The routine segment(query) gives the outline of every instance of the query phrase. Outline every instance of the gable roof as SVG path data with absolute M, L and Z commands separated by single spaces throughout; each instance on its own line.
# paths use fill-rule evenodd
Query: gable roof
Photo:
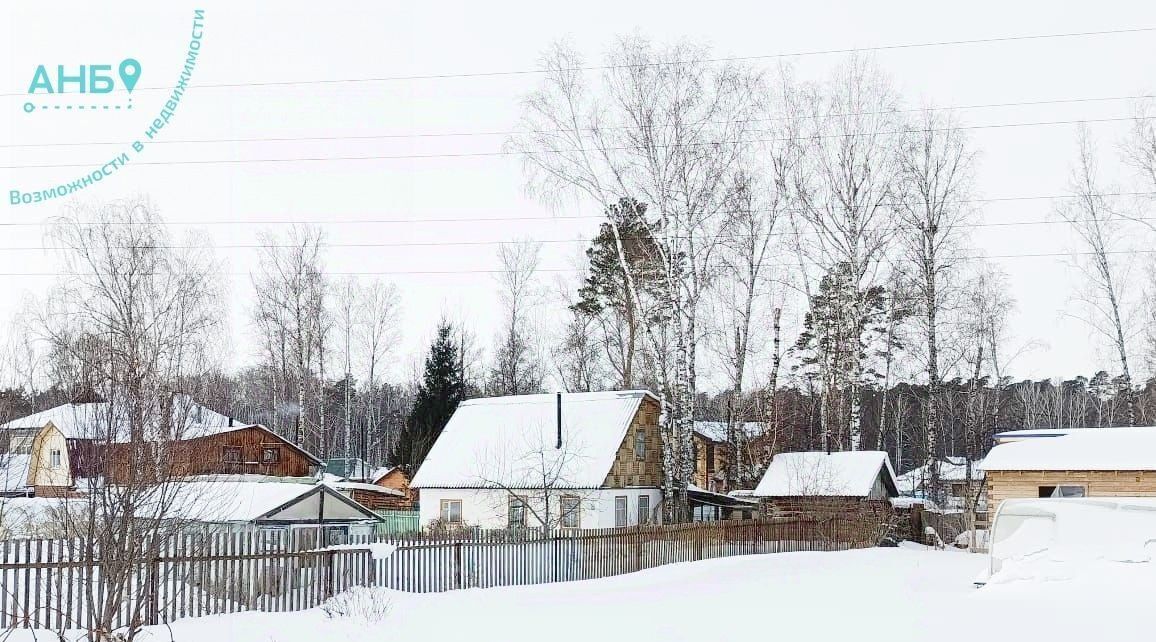
M 753 494 L 759 497 L 787 497 L 810 496 L 845 497 L 868 497 L 881 473 L 890 493 L 896 493 L 895 476 L 886 451 L 852 451 L 827 453 L 818 451 L 783 453 L 775 455 Z
M 985 471 L 1015 470 L 1128 470 L 1156 470 L 1156 428 L 1147 427 L 1074 430 L 1067 435 L 1007 442 L 995 446 L 980 464 Z
M 371 472 L 367 479 L 368 483 L 375 484 L 398 468 L 397 466 L 383 466 L 377 468 Z
M 556 395 L 544 394 L 475 399 L 460 403 L 411 482 L 413 488 L 539 488 L 543 486 L 542 473 L 547 470 L 555 488 L 597 488 L 602 486 L 628 429 L 644 398 L 656 399 L 646 391 L 623 391 L 619 392 L 567 393 L 562 395 L 563 449 L 556 449 Z
M 119 410 L 102 401 L 85 403 L 65 403 L 0 425 L 0 430 L 13 429 L 39 429 L 51 422 L 67 439 L 106 439 L 111 435 L 115 440 L 127 439 L 127 422 L 114 416 Z M 173 417 L 176 423 L 183 423 L 182 437 L 187 439 L 240 429 L 252 425 L 243 423 L 203 406 L 186 395 L 175 395 L 173 406 Z
M 370 510 L 348 498 L 330 486 L 312 480 L 294 481 L 283 478 L 264 478 L 257 476 L 227 476 L 202 476 L 180 481 L 167 515 L 172 518 L 214 523 L 227 522 L 251 522 L 263 520 L 314 520 L 321 504 L 317 501 L 308 502 L 315 495 L 324 494 L 327 499 L 323 519 L 353 520 L 362 519 L 378 520 Z
M 1 424 L 0 430 L 19 429 L 32 429 L 39 430 L 51 422 L 67 439 L 106 439 L 110 433 L 114 441 L 128 441 L 128 428 L 119 422 L 110 421 L 110 414 L 116 411 L 106 402 L 67 403 Z M 174 399 L 174 419 L 184 423 L 184 429 L 179 432 L 182 440 L 197 439 L 250 428 L 256 428 L 270 435 L 315 463 L 322 464 L 322 460 L 291 441 L 262 425 L 241 422 L 203 406 L 186 395 L 177 395 Z

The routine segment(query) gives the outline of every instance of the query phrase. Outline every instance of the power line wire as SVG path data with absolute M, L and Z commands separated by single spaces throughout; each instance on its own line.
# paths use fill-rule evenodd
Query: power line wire
M 286 142 L 306 142 L 441 138 L 488 137 L 505 137 L 523 133 L 558 133 L 563 129 L 522 131 L 491 131 L 429 132 L 355 135 L 303 136 L 299 137 L 265 137 L 165 140 L 150 141 L 150 145 Z M 904 108 L 885 112 L 873 111 L 851 112 L 824 115 L 837 118 L 888 113 L 907 113 L 927 111 L 961 111 L 983 109 L 1068 104 L 1082 104 L 1098 102 L 1113 102 L 1154 98 L 1149 94 L 1138 95 L 1037 100 L 921 108 Z M 117 146 L 129 144 L 133 141 L 90 141 L 84 142 L 32 143 L 16 143 L 0 145 L 0 148 L 42 148 L 92 146 Z M 782 120 L 786 116 L 776 116 L 761 118 L 735 119 L 724 122 L 762 122 Z M 601 129 L 619 130 L 627 126 L 609 126 Z M 584 131 L 592 131 L 588 128 L 579 128 Z
M 845 134 L 824 134 L 812 136 L 784 137 L 743 141 L 713 141 L 682 143 L 658 144 L 651 147 L 666 149 L 709 146 L 722 144 L 761 143 L 866 136 L 886 136 L 928 131 L 1000 129 L 1020 127 L 1047 126 L 1133 121 L 1133 116 L 1087 119 L 1019 122 L 1015 123 L 993 123 L 981 125 L 959 125 L 948 128 L 921 128 L 874 132 L 856 132 Z M 131 166 L 195 165 L 308 162 L 391 160 L 413 160 L 443 158 L 463 158 L 517 156 L 525 153 L 515 150 L 499 150 L 495 151 L 418 154 L 352 156 L 323 156 L 280 158 L 185 160 L 165 161 L 134 161 Z M 100 163 L 70 163 L 62 164 L 18 165 L 0 166 L 1 169 L 89 168 Z M 597 149 L 576 148 L 556 150 L 543 150 L 539 153 L 577 153 L 602 151 Z M 605 151 L 629 151 L 633 147 L 609 147 Z
M 1111 36 L 1156 32 L 1156 26 L 1113 29 L 1029 34 L 962 39 L 915 42 L 843 48 L 822 49 L 741 56 L 730 56 L 678 61 L 660 61 L 648 63 L 613 65 L 583 65 L 564 69 L 564 71 L 598 71 L 666 66 L 676 64 L 698 63 L 711 64 L 815 56 L 957 46 L 969 46 L 1012 42 Z M 240 88 L 412 81 L 458 79 L 470 79 L 536 75 L 546 73 L 545 69 L 516 69 L 472 72 L 456 72 L 349 78 L 193 84 L 188 89 Z M 174 86 L 139 86 L 133 91 L 170 91 Z M 0 96 L 25 96 L 25 93 L 12 92 Z
M 348 219 L 333 218 L 319 219 L 243 220 L 235 219 L 216 219 L 197 221 L 105 222 L 80 223 L 84 227 L 108 227 L 150 225 L 176 226 L 241 225 L 265 226 L 280 225 L 319 225 L 403 224 L 504 222 L 511 221 L 599 220 L 605 220 L 605 214 L 589 214 L 585 215 L 524 216 L 461 218 L 382 218 Z M 1048 195 L 1023 195 L 952 200 L 944 204 L 970 204 L 1069 199 L 1082 197 L 1074 194 L 1052 194 Z M 786 208 L 775 210 L 764 208 L 756 208 L 748 210 L 721 210 L 710 215 L 742 213 L 768 213 L 774 211 L 784 214 L 803 212 L 800 208 Z M 1156 192 L 1148 191 L 1105 192 L 1088 195 L 1098 197 L 1156 196 Z M 977 227 L 1007 225 L 1048 224 L 1063 221 L 1025 221 L 1021 222 L 997 222 L 978 224 L 969 224 Z M 49 224 L 43 221 L 34 222 L 0 221 L 0 227 L 39 227 Z M 882 203 L 886 206 L 897 206 L 901 201 Z M 1149 220 L 1144 217 L 1129 217 L 1130 220 Z

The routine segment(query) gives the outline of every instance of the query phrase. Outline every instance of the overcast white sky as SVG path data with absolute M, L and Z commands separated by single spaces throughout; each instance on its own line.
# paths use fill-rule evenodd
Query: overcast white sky
M 43 251 L 43 220 L 59 212 L 61 201 L 11 207 L 7 191 L 57 186 L 99 166 L 128 142 L 139 138 L 169 94 L 146 88 L 173 85 L 183 67 L 194 7 L 206 9 L 203 44 L 191 86 L 171 122 L 134 163 L 79 195 L 89 201 L 148 194 L 169 220 L 204 225 L 230 267 L 230 297 L 220 303 L 233 322 L 233 344 L 244 359 L 254 249 L 262 221 L 320 221 L 333 244 L 577 239 L 591 235 L 598 220 L 549 217 L 599 212 L 578 207 L 550 210 L 526 196 L 519 161 L 503 155 L 322 162 L 143 164 L 170 161 L 449 154 L 497 151 L 504 137 L 495 135 L 260 142 L 238 142 L 234 139 L 364 136 L 456 132 L 506 132 L 517 120 L 519 98 L 538 82 L 534 74 L 342 83 L 260 84 L 534 69 L 548 43 L 564 37 L 595 58 L 617 34 L 638 31 L 659 40 L 688 38 L 713 44 L 718 55 L 746 56 L 921 42 L 1156 26 L 1156 2 L 975 2 L 964 5 L 921 2 L 590 2 L 577 3 L 511 2 L 202 2 L 94 3 L 6 2 L 0 8 L 0 141 L 2 212 L 0 224 L 0 317 L 11 317 L 27 294 L 44 293 L 52 277 L 18 274 L 51 272 L 58 267 Z M 874 54 L 911 104 L 963 105 L 1134 96 L 1156 89 L 1156 33 L 890 50 Z M 995 258 L 1008 274 L 1018 307 L 1012 324 L 1016 345 L 1036 343 L 1012 365 L 1016 376 L 1075 376 L 1113 363 L 1081 322 L 1069 317 L 1072 271 L 1056 258 Z M 972 138 L 981 151 L 978 196 L 992 198 L 1062 194 L 1074 145 L 1073 125 L 976 129 Z M 442 314 L 467 318 L 488 343 L 498 311 L 492 274 L 384 274 L 401 288 L 405 325 L 394 374 L 404 376 Z M 113 113 L 23 112 L 24 97 L 36 65 L 114 64 L 127 57 L 139 59 L 144 70 L 130 110 Z M 493 244 L 434 247 L 334 247 L 326 263 L 335 272 L 489 271 L 497 267 Z M 1129 117 L 1128 100 L 967 110 L 960 114 L 970 125 Z M 977 227 L 972 240 L 988 256 L 1068 251 L 1073 245 L 1062 225 Z M 984 223 L 1052 219 L 1046 199 L 986 203 L 981 214 Z M 552 241 L 543 248 L 543 268 L 568 269 L 584 244 Z M 794 59 L 799 78 L 818 78 L 841 58 L 815 54 Z M 1093 123 L 1108 162 L 1128 123 Z M 506 216 L 543 217 L 540 221 L 443 223 L 429 219 L 481 219 Z M 408 224 L 349 224 L 349 219 L 408 219 Z M 798 305 L 785 313 L 794 324 L 802 314 Z M 222 139 L 229 142 L 191 144 L 178 141 Z M 76 165 L 80 167 L 18 168 L 24 165 Z M 1123 181 L 1112 160 L 1106 172 Z

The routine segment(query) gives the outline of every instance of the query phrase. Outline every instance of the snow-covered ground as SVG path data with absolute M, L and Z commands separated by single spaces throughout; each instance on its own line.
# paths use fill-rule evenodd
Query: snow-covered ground
M 383 618 L 378 607 L 372 622 L 360 617 L 330 617 L 321 609 L 292 613 L 248 613 L 177 621 L 170 631 L 162 627 L 146 632 L 148 641 L 352 642 L 454 640 L 517 642 L 566 641 L 597 642 L 620 639 L 705 642 L 775 638 L 859 642 L 931 639 L 945 642 L 955 640 L 1151 640 L 1150 600 L 1156 585 L 1156 563 L 1117 562 L 1075 566 L 1065 570 L 1052 559 L 1039 575 L 1023 567 L 978 590 L 971 582 L 986 567 L 987 557 L 949 550 L 939 551 L 907 545 L 901 548 L 883 548 L 827 553 L 789 553 L 729 558 L 675 565 L 602 580 L 418 595 L 379 590 L 361 592 L 354 601 L 390 605 Z M 32 640 L 30 632 L 20 632 L 14 640 Z

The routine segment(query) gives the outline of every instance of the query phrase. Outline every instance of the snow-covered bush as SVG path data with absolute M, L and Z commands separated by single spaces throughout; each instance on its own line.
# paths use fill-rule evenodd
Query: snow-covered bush
M 351 618 L 373 623 L 383 621 L 388 615 L 390 608 L 390 601 L 385 597 L 384 593 L 367 587 L 356 587 L 330 598 L 319 607 L 328 618 Z

